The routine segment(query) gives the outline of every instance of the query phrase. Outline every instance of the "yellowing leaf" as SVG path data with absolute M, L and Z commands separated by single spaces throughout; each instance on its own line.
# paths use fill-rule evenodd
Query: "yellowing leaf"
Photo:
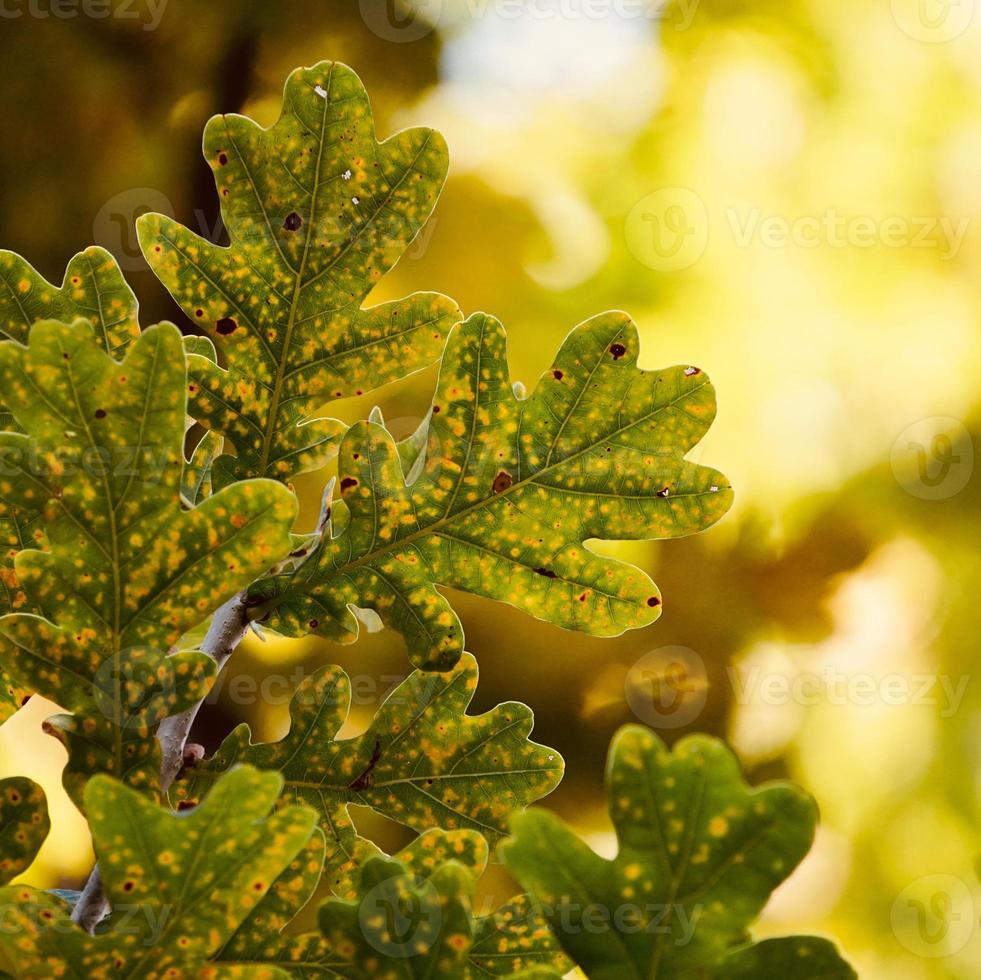
M 69 322 L 81 317 L 89 320 L 103 349 L 118 356 L 139 333 L 137 302 L 111 254 L 104 249 L 93 246 L 74 256 L 68 265 L 61 288 L 56 287 L 44 279 L 33 267 L 17 254 L 0 249 L 0 339 L 11 339 L 26 343 L 30 328 L 37 320 L 54 318 Z M 34 612 L 18 580 L 14 568 L 15 555 L 26 547 L 43 547 L 43 530 L 36 511 L 13 503 L 0 491 L 0 614 L 14 611 Z M 0 724 L 12 715 L 31 692 L 23 689 L 0 668 Z M 13 418 L 0 401 L 0 430 L 17 430 Z M 0 466 L 7 471 L 5 459 Z
M 139 978 L 144 979 L 219 976 L 278 977 L 283 975 L 268 966 L 205 965 L 266 894 L 272 883 L 303 849 L 315 828 L 315 814 L 303 807 L 285 807 L 270 815 L 282 784 L 278 776 L 244 767 L 224 777 L 202 805 L 189 814 L 175 816 L 102 774 L 91 780 L 85 790 L 85 803 L 106 892 L 115 912 L 105 931 L 92 937 L 69 921 L 66 905 L 53 896 L 27 887 L 7 886 L 0 894 L 5 911 L 5 928 L 0 931 L 0 948 L 25 980 L 46 980 L 54 976 Z
M 230 247 L 218 247 L 161 214 L 144 215 L 137 224 L 146 260 L 190 318 L 215 340 L 226 366 L 190 354 L 192 415 L 223 434 L 238 454 L 222 462 L 223 481 L 250 476 L 288 477 L 330 459 L 344 427 L 340 422 L 310 415 L 325 401 L 360 394 L 424 367 L 439 357 L 448 328 L 460 318 L 457 306 L 441 294 L 421 293 L 366 309 L 361 305 L 381 277 L 394 265 L 431 214 L 446 175 L 447 155 L 443 139 L 430 129 L 410 128 L 378 144 L 367 96 L 356 74 L 341 64 L 326 62 L 293 72 L 286 84 L 282 116 L 268 131 L 241 115 L 214 116 L 205 129 L 204 154 L 214 173 Z
M 750 791 L 743 782 L 734 756 L 720 741 L 703 736 L 686 737 L 671 751 L 648 729 L 633 725 L 621 730 L 612 743 L 608 771 L 610 810 L 619 842 L 619 854 L 611 861 L 598 856 L 554 815 L 538 809 L 514 816 L 512 837 L 501 847 L 506 865 L 546 912 L 560 944 L 591 980 L 669 980 L 702 977 L 706 980 L 854 980 L 855 974 L 827 941 L 810 937 L 790 937 L 752 946 L 748 930 L 775 888 L 786 879 L 811 847 L 816 819 L 814 801 L 790 784 L 774 784 Z
M 251 595 L 270 604 L 269 625 L 291 636 L 314 631 L 341 643 L 356 639 L 359 627 L 351 606 L 373 608 L 387 625 L 404 635 L 413 663 L 426 669 L 447 669 L 463 650 L 462 626 L 448 602 L 434 587 L 439 584 L 502 600 L 560 626 L 607 637 L 651 623 L 660 612 L 660 595 L 650 578 L 637 568 L 593 553 L 584 544 L 590 538 L 621 540 L 678 537 L 707 528 L 724 514 L 732 501 L 728 483 L 717 471 L 686 461 L 685 454 L 701 439 L 715 415 L 714 389 L 700 369 L 682 366 L 653 372 L 638 369 L 639 339 L 635 325 L 624 314 L 608 313 L 583 323 L 571 333 L 530 397 L 521 400 L 511 388 L 504 329 L 497 320 L 479 313 L 452 330 L 424 436 L 398 447 L 382 425 L 359 422 L 344 437 L 340 454 L 341 501 L 318 549 L 297 569 L 257 583 Z
M 18 479 L 0 478 L 2 495 L 42 514 L 49 551 L 21 550 L 14 566 L 21 585 L 42 616 L 14 612 L 0 619 L 11 674 L 27 689 L 39 692 L 79 716 L 72 722 L 52 721 L 73 754 L 65 783 L 79 801 L 79 781 L 96 769 L 112 773 L 154 793 L 160 753 L 149 731 L 160 718 L 200 699 L 210 685 L 213 663 L 201 653 L 165 656 L 177 639 L 288 552 L 296 501 L 284 487 L 272 481 L 248 481 L 229 488 L 189 511 L 181 506 L 182 437 L 185 408 L 185 367 L 180 333 L 169 323 L 148 328 L 119 363 L 102 351 L 89 323 L 42 322 L 32 327 L 29 348 L 11 342 L 0 344 L 0 387 L 24 434 L 0 433 L 0 450 L 21 473 Z
M 0 781 L 0 885 L 5 885 L 29 867 L 47 836 L 50 826 L 46 798 L 42 788 L 31 779 L 24 777 L 11 777 Z
M 338 741 L 336 737 L 347 716 L 351 698 L 349 677 L 338 667 L 324 667 L 299 685 L 291 704 L 291 730 L 280 742 L 251 744 L 248 725 L 240 725 L 226 738 L 214 756 L 187 770 L 171 791 L 175 800 L 186 803 L 200 799 L 222 772 L 241 761 L 282 773 L 288 795 L 317 809 L 327 841 L 326 875 L 338 894 L 349 894 L 352 873 L 376 849 L 356 834 L 347 809 L 349 803 L 369 806 L 386 816 L 421 832 L 433 827 L 477 830 L 495 844 L 506 830 L 509 815 L 552 791 L 561 777 L 563 765 L 560 755 L 527 739 L 533 724 L 532 712 L 524 705 L 509 702 L 476 717 L 465 714 L 477 684 L 477 667 L 468 653 L 452 671 L 444 674 L 412 673 L 383 703 L 368 729 L 356 738 Z

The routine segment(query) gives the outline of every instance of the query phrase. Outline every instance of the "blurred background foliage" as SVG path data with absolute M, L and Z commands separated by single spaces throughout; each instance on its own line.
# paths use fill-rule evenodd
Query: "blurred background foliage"
M 381 136 L 416 122 L 440 127 L 451 145 L 451 176 L 433 221 L 377 294 L 379 300 L 419 288 L 444 290 L 468 311 L 490 310 L 509 327 L 513 374 L 531 385 L 566 332 L 589 314 L 624 307 L 640 324 L 646 366 L 698 363 L 719 389 L 720 417 L 695 456 L 725 470 L 738 492 L 734 511 L 712 532 L 680 542 L 599 546 L 651 570 L 665 595 L 664 616 L 652 627 L 611 640 L 586 639 L 470 596 L 454 596 L 483 672 L 474 710 L 520 698 L 536 711 L 536 738 L 564 753 L 569 775 L 549 802 L 605 853 L 613 847 L 601 789 L 607 740 L 638 713 L 671 740 L 693 729 L 728 737 L 753 780 L 789 776 L 816 794 L 824 818 L 814 852 L 770 904 L 762 931 L 816 931 L 838 939 L 864 978 L 981 977 L 981 893 L 974 869 L 981 851 L 981 686 L 972 676 L 979 649 L 981 490 L 972 462 L 979 429 L 981 207 L 981 20 L 971 0 L 652 0 L 452 0 L 253 3 L 113 0 L 111 17 L 39 15 L 25 3 L 6 3 L 0 33 L 4 136 L 0 165 L 0 240 L 58 282 L 71 254 L 95 241 L 121 260 L 142 302 L 144 324 L 166 317 L 192 329 L 140 260 L 131 223 L 142 210 L 166 210 L 217 241 L 222 234 L 211 176 L 199 153 L 201 129 L 211 113 L 236 110 L 271 124 L 288 71 L 330 57 L 357 69 L 371 94 Z M 353 734 L 407 665 L 399 639 L 381 632 L 343 649 L 318 641 L 249 640 L 231 661 L 201 729 L 209 748 L 233 721 L 251 720 L 258 738 L 279 737 L 286 723 L 287 680 L 334 661 L 357 677 Z M 63 752 L 37 725 L 52 707 L 33 702 L 0 730 L 1 771 L 39 776 L 53 798 L 54 834 L 27 878 L 42 885 L 78 886 L 91 862 L 84 823 L 57 788 Z M 408 434 L 427 408 L 433 371 L 344 407 L 351 419 L 379 403 L 396 434 Z M 657 701 L 637 686 L 637 661 L 652 653 L 670 668 L 664 678 L 676 700 Z M 308 528 L 328 472 L 297 481 Z M 272 682 L 257 703 L 232 681 L 248 673 Z M 362 825 L 392 846 L 406 835 L 360 814 Z M 488 876 L 487 894 L 504 896 L 511 887 L 499 870 Z

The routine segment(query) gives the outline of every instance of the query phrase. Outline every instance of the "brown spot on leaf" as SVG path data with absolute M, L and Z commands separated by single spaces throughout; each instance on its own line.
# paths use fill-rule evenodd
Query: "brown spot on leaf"
M 650 607 L 655 607 L 660 606 L 661 602 L 660 598 L 656 596 L 648 597 L 647 604 Z
M 227 154 L 224 152 L 220 152 L 218 156 L 218 160 L 219 164 L 223 166 L 227 164 L 228 160 Z
M 614 360 L 617 360 L 626 354 L 626 348 L 623 344 L 615 343 L 610 346 L 609 350 Z
M 359 481 L 353 477 L 344 477 L 340 483 L 340 488 L 342 492 L 353 487 L 357 486 Z
M 288 214 L 284 221 L 283 226 L 287 231 L 296 231 L 303 225 L 303 218 L 295 211 Z
M 94 413 L 94 417 L 97 419 L 101 419 L 105 418 L 107 414 L 105 410 L 99 407 Z
M 512 476 L 506 471 L 502 470 L 495 476 L 492 486 L 493 493 L 498 494 L 503 492 L 512 486 L 513 482 Z
M 223 317 L 216 322 L 216 331 L 221 335 L 226 336 L 232 334 L 237 328 L 237 323 L 232 317 Z
M 308 627 L 311 629 L 316 629 L 319 625 L 319 621 L 316 619 L 311 619 L 308 623 Z
M 535 573 L 542 576 L 552 579 L 557 577 L 555 572 L 549 569 L 543 568 L 536 568 Z
M 554 369 L 552 373 L 553 377 L 557 380 L 562 380 L 565 374 L 559 369 Z

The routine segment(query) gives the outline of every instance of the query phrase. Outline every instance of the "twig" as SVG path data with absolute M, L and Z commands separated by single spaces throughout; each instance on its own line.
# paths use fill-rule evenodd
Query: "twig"
M 200 649 L 216 661 L 216 673 L 222 668 L 248 628 L 250 619 L 244 592 L 232 598 L 217 610 Z M 181 714 L 164 719 L 158 727 L 157 737 L 161 745 L 161 765 L 160 786 L 165 794 L 182 768 L 185 746 L 195 719 L 202 705 L 203 699 Z M 90 933 L 111 910 L 104 892 L 98 865 L 96 863 L 72 912 L 72 920 Z

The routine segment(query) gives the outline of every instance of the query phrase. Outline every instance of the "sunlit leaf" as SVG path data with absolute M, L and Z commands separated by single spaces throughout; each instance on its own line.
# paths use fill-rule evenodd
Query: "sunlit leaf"
M 139 333 L 137 302 L 111 254 L 104 249 L 93 246 L 73 257 L 68 265 L 61 288 L 50 284 L 23 258 L 12 252 L 0 250 L 0 338 L 26 342 L 30 328 L 37 320 L 53 318 L 69 322 L 81 317 L 90 320 L 102 348 L 118 356 Z M 16 576 L 14 561 L 17 552 L 27 547 L 43 547 L 43 530 L 36 511 L 14 503 L 0 489 L 0 614 L 14 611 L 34 612 Z M 0 724 L 12 715 L 31 692 L 21 688 L 7 672 L 0 668 Z M 0 431 L 14 431 L 18 428 L 0 396 Z M 0 475 L 10 475 L 3 460 L 0 464 Z
M 214 756 L 187 770 L 172 789 L 172 798 L 185 804 L 202 798 L 219 774 L 240 761 L 282 773 L 286 796 L 308 803 L 318 811 L 327 840 L 326 875 L 338 894 L 349 893 L 351 874 L 377 849 L 356 834 L 347 809 L 349 803 L 367 806 L 419 832 L 432 828 L 477 830 L 495 844 L 505 832 L 510 814 L 549 793 L 561 778 L 563 763 L 558 754 L 527 739 L 534 721 L 526 705 L 505 703 L 479 716 L 465 714 L 477 684 L 476 662 L 468 653 L 452 671 L 444 674 L 413 673 L 389 695 L 364 733 L 353 739 L 337 740 L 337 733 L 346 720 L 351 699 L 350 679 L 339 667 L 323 667 L 299 686 L 290 705 L 291 730 L 280 742 L 251 744 L 248 725 L 239 725 L 224 741 Z
M 752 791 L 744 784 L 734 755 L 718 740 L 702 736 L 686 737 L 670 752 L 651 731 L 633 725 L 620 731 L 611 746 L 608 781 L 611 814 L 619 842 L 619 852 L 613 860 L 602 859 L 552 814 L 538 809 L 515 815 L 512 822 L 513 836 L 502 847 L 505 863 L 537 903 L 545 907 L 561 946 L 592 980 L 661 980 L 697 977 L 751 980 L 779 977 L 789 980 L 848 980 L 856 975 L 825 941 L 799 936 L 751 947 L 748 928 L 759 915 L 773 890 L 785 880 L 810 849 L 817 811 L 810 797 L 789 784 L 772 784 Z
M 40 320 L 51 319 L 69 323 L 81 318 L 88 320 L 102 349 L 118 358 L 139 334 L 137 301 L 112 255 L 104 248 L 92 246 L 70 259 L 61 288 L 48 283 L 22 256 L 0 249 L 0 337 L 27 344 L 30 328 Z
M 46 798 L 42 788 L 31 779 L 17 776 L 0 781 L 0 884 L 5 885 L 29 867 L 47 836 L 50 826 Z
M 45 320 L 31 329 L 29 349 L 12 342 L 0 344 L 0 388 L 25 434 L 0 433 L 0 448 L 19 477 L 0 481 L 4 493 L 43 515 L 49 551 L 24 550 L 16 558 L 17 579 L 43 616 L 16 613 L 0 618 L 0 633 L 8 650 L 7 667 L 22 686 L 40 693 L 77 715 L 73 720 L 52 719 L 52 729 L 62 735 L 73 756 L 66 770 L 66 786 L 80 802 L 80 782 L 95 769 L 116 774 L 132 785 L 154 792 L 160 753 L 150 731 L 159 719 L 201 698 L 211 682 L 213 663 L 199 652 L 164 656 L 175 641 L 287 552 L 296 500 L 274 481 L 248 481 L 229 488 L 189 511 L 181 506 L 182 437 L 185 408 L 185 368 L 180 333 L 168 323 L 147 329 L 120 363 L 103 353 L 88 323 L 62 324 Z
M 446 146 L 439 134 L 424 128 L 409 129 L 378 144 L 366 92 L 355 74 L 341 64 L 323 62 L 289 76 L 281 119 L 267 131 L 241 115 L 214 116 L 205 129 L 204 154 L 214 173 L 230 247 L 215 246 L 164 215 L 144 215 L 138 223 L 141 246 L 152 268 L 190 318 L 216 340 L 224 366 L 190 355 L 192 414 L 202 423 L 221 432 L 234 447 L 238 458 L 226 460 L 225 479 L 252 476 L 286 477 L 318 465 L 333 455 L 344 425 L 315 415 L 326 400 L 361 394 L 436 361 L 450 326 L 460 318 L 457 306 L 441 294 L 421 293 L 365 309 L 361 305 L 381 277 L 395 264 L 431 213 L 448 170 Z
M 5 911 L 5 928 L 0 931 L 0 948 L 18 967 L 18 976 L 30 980 L 59 976 L 152 978 L 204 976 L 274 977 L 282 975 L 267 966 L 225 964 L 208 975 L 203 966 L 266 895 L 272 883 L 303 849 L 315 827 L 315 815 L 304 807 L 287 807 L 270 814 L 282 784 L 278 776 L 243 767 L 221 779 L 206 802 L 189 814 L 176 815 L 158 807 L 109 777 L 98 775 L 85 788 L 85 802 L 106 892 L 115 911 L 106 931 L 92 937 L 69 921 L 66 904 L 53 896 L 26 887 L 8 886 L 0 895 Z
M 290 635 L 313 631 L 342 643 L 356 638 L 359 626 L 350 606 L 372 608 L 387 625 L 403 634 L 415 665 L 442 670 L 455 663 L 463 648 L 462 624 L 435 584 L 445 585 L 508 602 L 551 623 L 607 637 L 651 623 L 660 612 L 660 595 L 650 578 L 637 568 L 593 553 L 584 544 L 589 538 L 636 539 L 676 537 L 699 531 L 720 519 L 732 502 L 727 480 L 717 471 L 686 461 L 685 454 L 701 439 L 715 415 L 715 392 L 703 372 L 687 366 L 648 372 L 637 367 L 639 341 L 636 327 L 624 314 L 608 313 L 585 322 L 570 334 L 531 396 L 521 401 L 512 390 L 503 327 L 491 317 L 477 313 L 451 332 L 421 450 L 417 439 L 403 455 L 384 427 L 367 421 L 352 427 L 343 441 L 339 460 L 342 507 L 335 508 L 333 531 L 297 571 L 258 582 L 253 595 L 270 601 L 270 626 Z M 405 468 L 417 454 L 413 481 L 407 486 Z

